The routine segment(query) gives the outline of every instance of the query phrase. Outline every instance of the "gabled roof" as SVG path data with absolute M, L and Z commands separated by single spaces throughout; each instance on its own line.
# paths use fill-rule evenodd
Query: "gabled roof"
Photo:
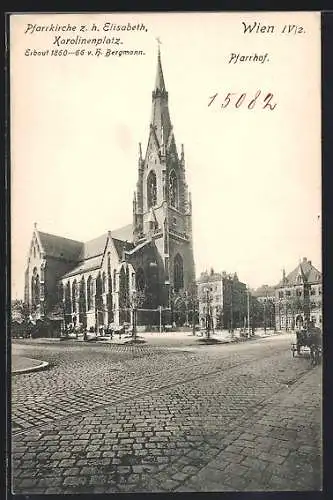
M 81 261 L 80 263 L 71 270 L 61 277 L 65 278 L 90 271 L 100 268 L 102 264 L 103 256 L 104 255 L 99 255 L 89 259 Z
M 74 262 L 78 260 L 83 247 L 83 242 L 78 241 L 65 238 L 51 234 L 37 231 L 38 236 L 44 252 L 47 257 L 53 257 Z
M 90 259 L 99 255 L 103 255 L 103 254 L 105 250 L 108 233 L 105 233 L 100 236 L 89 241 L 84 243 L 84 245 L 82 251 L 80 255 L 80 260 L 83 260 Z
M 36 231 L 43 250 L 46 256 L 73 262 L 73 269 L 66 273 L 63 277 L 64 278 L 87 272 L 101 267 L 109 233 L 113 241 L 119 259 L 121 259 L 124 251 L 131 251 L 135 246 L 133 242 L 133 229 L 132 224 L 128 224 L 111 232 L 102 234 L 102 235 L 86 242 L 81 242 L 42 232 Z
M 133 242 L 133 227 L 131 223 L 127 225 L 119 228 L 111 232 L 112 237 L 121 240 L 131 242 Z
M 278 285 L 278 287 L 291 286 L 295 285 L 300 284 L 297 278 L 301 275 L 301 282 L 312 283 L 320 283 L 322 279 L 322 273 L 315 268 L 310 261 L 304 258 L 293 271 L 286 276 L 285 281 L 281 280 Z

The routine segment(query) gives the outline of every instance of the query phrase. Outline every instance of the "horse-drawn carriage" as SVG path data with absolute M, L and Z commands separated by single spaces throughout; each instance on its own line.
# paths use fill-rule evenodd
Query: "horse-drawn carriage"
M 313 325 L 310 321 L 309 325 L 296 332 L 296 343 L 292 343 L 291 348 L 293 358 L 296 354 L 299 356 L 307 352 L 309 355 L 311 363 L 313 366 L 317 365 L 320 361 L 322 353 L 322 339 L 321 330 Z

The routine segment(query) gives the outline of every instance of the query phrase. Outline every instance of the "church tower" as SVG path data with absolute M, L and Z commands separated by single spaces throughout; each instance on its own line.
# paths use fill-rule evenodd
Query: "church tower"
M 183 144 L 179 155 L 177 149 L 173 129 L 170 118 L 168 93 L 166 89 L 162 68 L 160 49 L 158 50 L 156 80 L 154 89 L 152 93 L 152 109 L 148 142 L 146 152 L 143 157 L 140 143 L 139 148 L 138 174 L 137 189 L 134 194 L 133 207 L 133 222 L 134 240 L 137 245 L 147 240 L 153 241 L 158 251 L 159 273 L 159 282 L 169 294 L 169 287 L 176 292 L 186 289 L 190 283 L 195 280 L 195 274 L 192 243 L 192 212 L 191 199 L 185 177 L 185 161 Z

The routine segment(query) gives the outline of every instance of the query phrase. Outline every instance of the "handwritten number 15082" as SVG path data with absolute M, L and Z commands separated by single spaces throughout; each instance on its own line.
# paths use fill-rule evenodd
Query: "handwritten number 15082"
M 235 107 L 235 108 L 246 107 L 251 110 L 257 107 L 263 109 L 274 110 L 277 104 L 274 101 L 274 95 L 271 93 L 264 94 L 261 96 L 262 92 L 259 89 L 254 95 L 250 96 L 245 93 L 240 94 L 238 93 L 233 93 L 229 92 L 224 99 L 225 100 L 220 101 L 220 107 L 224 109 L 228 107 L 229 105 Z M 218 93 L 217 93 L 210 97 L 209 98 L 210 100 L 208 104 L 208 107 L 214 103 L 218 105 L 219 103 L 219 99 L 216 100 Z

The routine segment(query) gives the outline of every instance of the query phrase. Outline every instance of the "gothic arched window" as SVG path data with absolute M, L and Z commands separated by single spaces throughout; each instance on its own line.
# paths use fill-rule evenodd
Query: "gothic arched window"
M 119 306 L 120 308 L 124 308 L 128 306 L 129 289 L 128 288 L 128 268 L 125 272 L 124 266 L 122 266 L 119 275 Z
M 103 285 L 103 280 L 100 273 L 99 273 L 96 279 L 96 288 L 95 299 L 95 303 L 97 310 L 101 311 L 103 307 L 102 308 L 103 303 L 102 298 L 103 289 L 104 283 Z
M 32 305 L 37 306 L 40 302 L 40 282 L 39 277 L 36 266 L 33 270 L 33 274 L 31 282 L 31 283 Z
M 184 288 L 183 266 L 183 261 L 182 257 L 178 254 L 177 254 L 174 260 L 174 288 L 175 292 L 178 292 L 179 290 Z
M 89 276 L 87 282 L 87 306 L 89 311 L 92 307 L 92 292 L 93 292 L 92 288 L 93 283 L 92 282 L 92 278 L 93 277 Z
M 143 269 L 141 267 L 137 269 L 136 276 L 136 287 L 138 291 L 143 291 L 145 287 L 145 277 Z
M 65 293 L 65 308 L 66 314 L 71 314 L 71 291 L 70 282 L 68 281 L 66 286 Z
M 107 257 L 107 272 L 110 276 L 111 272 L 111 257 L 110 252 L 108 252 Z
M 176 174 L 174 170 L 173 169 L 170 173 L 169 178 L 169 199 L 170 205 L 174 207 L 174 208 L 178 208 L 178 180 Z
M 73 313 L 76 313 L 77 299 L 77 282 L 75 279 L 72 285 L 72 299 Z
M 156 175 L 154 171 L 151 171 L 148 176 L 147 181 L 147 193 L 148 209 L 151 207 L 155 206 L 157 201 L 157 186 Z
M 106 291 L 106 276 L 105 272 L 103 272 L 102 279 L 102 293 L 105 293 Z
M 113 319 L 112 306 L 112 281 L 111 268 L 111 264 L 110 262 L 110 267 L 108 263 L 108 274 L 107 278 L 108 284 L 107 306 L 108 316 L 109 323 L 111 323 Z
M 86 305 L 85 286 L 85 280 L 83 276 L 80 283 L 79 296 L 79 319 L 80 323 L 84 323 L 86 309 Z

